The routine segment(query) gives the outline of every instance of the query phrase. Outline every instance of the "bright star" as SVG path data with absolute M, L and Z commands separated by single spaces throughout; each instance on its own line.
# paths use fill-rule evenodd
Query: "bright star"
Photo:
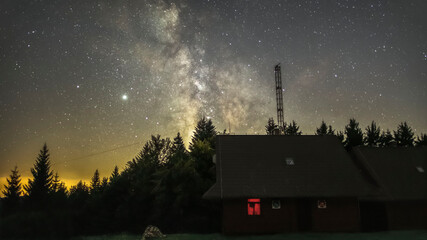
M 129 97 L 125 94 L 123 95 L 122 96 L 122 100 L 127 100 L 128 98 Z

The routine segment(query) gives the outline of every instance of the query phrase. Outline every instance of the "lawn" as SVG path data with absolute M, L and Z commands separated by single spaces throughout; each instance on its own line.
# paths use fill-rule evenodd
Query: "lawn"
M 395 231 L 393 232 L 362 233 L 336 233 L 334 234 L 318 233 L 290 234 L 271 235 L 255 236 L 224 236 L 220 234 L 172 234 L 167 236 L 164 240 L 244 240 L 248 239 L 253 240 L 319 240 L 357 240 L 361 239 L 366 240 L 408 240 L 406 239 L 415 240 L 427 240 L 427 231 Z M 121 234 L 123 235 L 103 236 L 96 236 L 75 238 L 72 240 L 139 240 L 143 238 L 139 235 L 133 235 Z

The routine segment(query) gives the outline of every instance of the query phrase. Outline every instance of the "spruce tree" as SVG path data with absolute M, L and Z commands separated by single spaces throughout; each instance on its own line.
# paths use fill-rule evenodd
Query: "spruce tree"
M 416 142 L 415 141 L 416 146 L 427 146 L 427 134 L 425 134 L 421 133 L 419 137 L 418 135 Z
M 364 144 L 363 143 L 363 133 L 360 127 L 359 128 L 359 123 L 353 118 L 351 118 L 348 125 L 345 126 L 345 133 L 346 137 L 345 146 L 347 150 L 349 150 L 353 147 Z
M 372 122 L 366 129 L 366 135 L 364 139 L 364 143 L 365 142 L 367 146 L 374 147 L 378 146 L 380 142 L 380 127 L 376 125 L 376 124 L 373 120 Z
M 322 119 L 322 122 L 319 128 L 316 129 L 316 131 L 315 135 L 335 135 L 335 129 L 334 131 L 331 125 L 327 126 L 327 125 Z
M 327 135 L 333 135 L 331 136 L 335 135 L 335 131 L 330 124 L 328 127 L 328 130 Z
M 406 121 L 401 123 L 398 126 L 397 131 L 394 131 L 394 138 L 398 146 L 403 146 L 407 147 L 409 146 L 413 146 L 414 140 L 414 132 L 413 132 L 411 127 L 409 126 L 408 125 Z
M 275 130 L 279 128 L 278 127 L 275 123 L 273 118 L 269 118 L 266 126 L 265 127 L 267 136 L 268 135 L 273 135 L 275 134 Z
M 336 134 L 337 137 L 341 142 L 345 147 L 345 137 L 343 132 L 342 131 L 338 131 Z
M 210 118 L 209 120 L 204 117 L 197 122 L 196 128 L 190 144 L 190 151 L 193 151 L 194 146 L 197 141 L 207 141 L 214 150 L 215 148 L 215 140 L 216 132 L 215 127 Z
M 284 135 L 295 136 L 301 135 L 302 133 L 299 129 L 299 127 L 296 122 L 294 119 L 287 127 L 286 122 L 284 125 Z
M 392 134 L 388 128 L 387 130 L 382 132 L 379 139 L 379 146 L 382 147 L 386 147 L 390 146 L 394 143 L 394 139 Z
M 98 169 L 96 169 L 93 176 L 91 180 L 90 187 L 90 194 L 97 194 L 101 189 L 101 182 L 99 173 Z
M 35 163 L 33 168 L 31 168 L 31 172 L 34 178 L 28 180 L 28 185 L 24 186 L 24 189 L 27 191 L 30 202 L 36 207 L 42 207 L 47 206 L 49 198 L 49 194 L 51 193 L 52 182 L 53 178 L 53 171 L 50 170 L 51 164 L 49 158 L 50 155 L 46 143 L 45 143 L 38 156 Z
M 61 181 L 60 181 L 58 173 L 56 172 L 52 180 L 52 186 L 51 191 L 54 193 L 66 194 L 67 190 L 66 191 L 65 183 Z
M 179 132 L 178 132 L 176 137 L 174 139 L 172 147 L 172 152 L 174 155 L 179 154 L 186 154 L 187 152 L 187 151 L 184 144 L 183 140 Z
M 59 208 L 63 207 L 66 203 L 67 197 L 67 189 L 64 182 L 60 181 L 58 173 L 56 172 L 52 180 L 51 195 L 50 193 L 51 198 L 53 201 L 53 206 L 55 206 Z
M 21 176 L 19 173 L 18 168 L 16 165 L 15 168 L 11 171 L 11 175 L 6 180 L 8 185 L 4 185 L 5 189 L 1 191 L 4 195 L 4 197 L 5 209 L 14 210 L 19 204 L 19 199 L 22 194 Z
M 119 170 L 117 165 L 116 165 L 109 179 L 110 183 L 116 180 L 119 175 Z
M 322 120 L 322 122 L 319 128 L 316 129 L 316 133 L 314 134 L 319 135 L 326 135 L 327 133 L 327 127 L 326 123 Z

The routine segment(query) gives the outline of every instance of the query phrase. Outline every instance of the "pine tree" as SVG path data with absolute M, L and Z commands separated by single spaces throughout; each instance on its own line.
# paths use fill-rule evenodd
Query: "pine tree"
M 15 166 L 15 168 L 11 171 L 11 175 L 6 179 L 7 181 L 7 185 L 4 185 L 5 189 L 1 191 L 4 195 L 5 210 L 6 209 L 10 209 L 11 211 L 15 209 L 19 204 L 19 199 L 22 194 L 21 176 L 19 173 L 17 166 Z
M 50 155 L 47 147 L 46 143 L 45 143 L 38 156 L 35 163 L 33 168 L 31 168 L 31 172 L 34 178 L 28 180 L 28 185 L 24 186 L 24 189 L 27 191 L 30 202 L 36 207 L 42 207 L 47 206 L 49 197 L 51 191 L 53 176 L 53 171 L 50 170 L 51 164 L 49 158 Z
M 319 135 L 326 135 L 327 133 L 327 127 L 326 123 L 322 120 L 322 122 L 319 128 L 316 129 L 316 133 L 314 134 Z
M 342 131 L 338 131 L 336 135 L 337 137 L 341 142 L 345 147 L 345 137 L 343 132 Z
M 267 136 L 268 135 L 274 135 L 276 130 L 277 128 L 278 130 L 278 126 L 275 123 L 273 118 L 269 118 L 266 126 L 265 127 Z
M 335 135 L 335 131 L 330 124 L 328 127 L 328 130 L 327 135 L 333 135 L 331 136 Z
M 51 191 L 54 193 L 59 193 L 66 194 L 67 190 L 66 191 L 65 183 L 61 181 L 60 181 L 58 173 L 56 172 L 52 180 L 52 184 Z
M 386 147 L 390 146 L 394 143 L 394 139 L 392 134 L 388 128 L 387 130 L 382 132 L 379 139 L 379 146 L 382 147 Z
M 380 142 L 380 129 L 379 125 L 378 128 L 376 124 L 373 120 L 371 124 L 366 129 L 366 137 L 364 138 L 364 142 L 365 142 L 367 146 L 374 147 L 378 146 Z
M 107 177 L 103 177 L 101 182 L 100 185 L 100 192 L 102 192 L 107 188 L 108 184 L 108 179 Z
M 90 190 L 88 186 L 83 182 L 80 180 L 77 184 L 77 185 L 71 187 L 69 193 L 69 200 L 72 207 L 74 209 L 78 210 L 82 208 L 86 204 L 89 197 Z
M 110 177 L 109 181 L 112 182 L 116 180 L 119 175 L 119 170 L 117 165 L 116 165 Z
M 194 144 L 198 141 L 208 141 L 211 147 L 215 149 L 215 140 L 216 132 L 215 127 L 210 118 L 209 120 L 204 117 L 198 121 L 194 134 L 192 137 L 192 140 L 190 144 L 190 151 L 193 151 Z
M 322 119 L 322 122 L 319 128 L 316 129 L 316 131 L 315 135 L 335 135 L 335 129 L 334 131 L 331 125 L 327 126 L 327 125 Z
M 67 195 L 67 189 L 64 182 L 60 181 L 58 173 L 56 172 L 52 180 L 52 186 L 50 191 L 50 195 L 52 202 L 52 207 L 56 207 L 58 209 L 62 208 L 66 205 Z
M 101 182 L 99 173 L 98 169 L 96 169 L 93 176 L 91 180 L 90 187 L 90 194 L 96 194 L 100 192 L 101 188 Z
M 349 150 L 353 147 L 364 144 L 363 143 L 363 133 L 360 127 L 359 128 L 359 123 L 353 118 L 351 118 L 348 125 L 345 126 L 345 133 L 346 137 L 345 146 L 347 150 Z
M 295 136 L 301 135 L 302 133 L 303 132 L 299 131 L 299 127 L 294 119 L 287 127 L 285 122 L 284 126 L 284 135 Z
M 173 154 L 184 154 L 188 153 L 186 149 L 182 138 L 179 132 L 178 132 L 176 137 L 174 139 L 173 144 L 171 149 Z
M 409 146 L 413 146 L 414 140 L 414 134 L 411 127 L 409 127 L 406 121 L 401 123 L 398 126 L 397 131 L 394 131 L 394 138 L 398 146 L 403 146 L 407 147 Z
M 416 142 L 415 141 L 416 145 L 417 146 L 427 146 L 427 134 L 425 134 L 421 133 L 419 137 L 418 135 Z

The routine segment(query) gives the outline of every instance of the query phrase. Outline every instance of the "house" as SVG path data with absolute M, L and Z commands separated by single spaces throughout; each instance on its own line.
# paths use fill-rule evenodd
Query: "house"
M 206 199 L 218 200 L 222 202 L 222 227 L 223 233 L 230 234 L 278 233 L 283 232 L 306 231 L 325 231 L 329 232 L 356 231 L 360 230 L 359 198 L 378 198 L 379 191 L 377 186 L 371 182 L 364 175 L 343 147 L 339 139 L 333 136 L 233 135 L 219 135 L 216 140 L 216 183 L 202 196 Z
M 362 147 L 357 147 L 352 149 L 352 156 L 364 170 L 371 183 L 379 187 L 381 194 L 374 196 L 364 197 L 360 198 L 360 209 L 362 217 L 362 229 L 366 231 L 391 230 L 422 229 L 427 229 L 427 147 L 388 147 L 384 148 Z

